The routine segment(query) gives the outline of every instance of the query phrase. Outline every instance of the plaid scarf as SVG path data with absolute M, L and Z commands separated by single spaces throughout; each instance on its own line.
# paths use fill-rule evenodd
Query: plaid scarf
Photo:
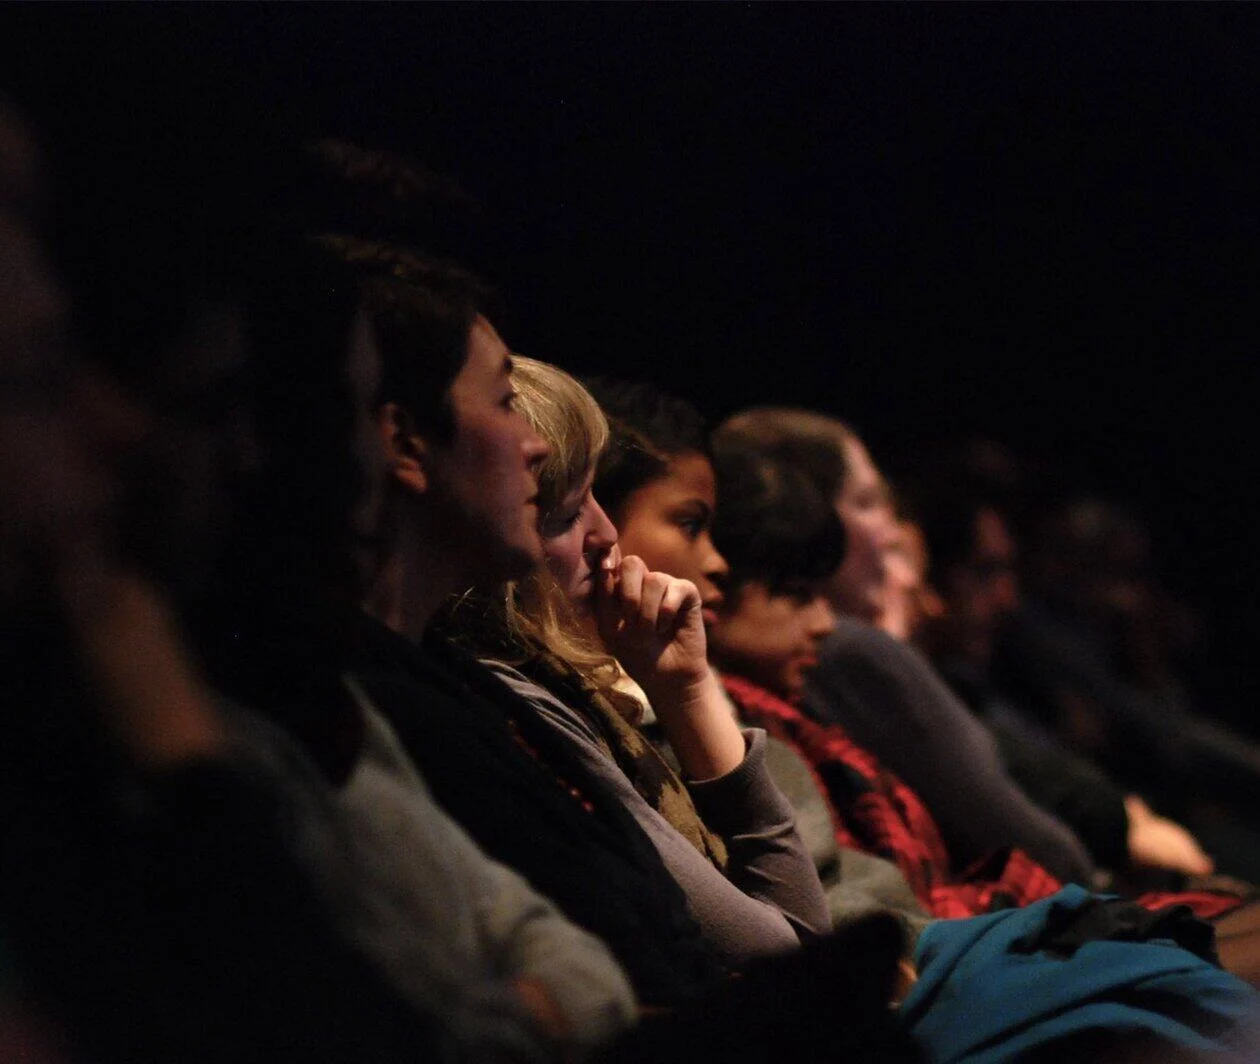
M 1010 907 L 1021 907 L 1057 892 L 1062 886 L 1054 877 L 1020 849 L 997 850 L 966 869 L 955 870 L 938 827 L 919 797 L 870 753 L 856 744 L 839 725 L 814 723 L 793 705 L 744 678 L 723 674 L 723 682 L 745 723 L 760 727 L 795 748 L 814 769 L 828 801 L 839 846 L 871 853 L 896 863 L 922 904 L 937 918 L 963 918 Z M 1238 896 L 1207 890 L 1145 895 L 1136 900 L 1148 910 L 1179 903 L 1187 905 L 1200 917 L 1212 919 L 1238 906 Z

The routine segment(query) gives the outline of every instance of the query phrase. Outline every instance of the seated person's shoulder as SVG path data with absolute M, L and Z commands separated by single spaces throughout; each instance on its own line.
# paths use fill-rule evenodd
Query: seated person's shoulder
M 824 641 L 819 654 L 819 665 L 815 676 L 825 679 L 836 670 L 846 676 L 876 677 L 880 676 L 900 681 L 920 678 L 932 671 L 927 661 L 917 649 L 900 641 L 874 626 L 848 617 L 839 618 L 835 632 Z

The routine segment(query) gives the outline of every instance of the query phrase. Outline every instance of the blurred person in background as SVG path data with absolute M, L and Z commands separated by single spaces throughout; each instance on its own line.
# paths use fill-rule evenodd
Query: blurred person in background
M 945 614 L 923 633 L 922 641 L 958 695 L 1003 738 L 1008 763 L 1031 791 L 1051 803 L 1071 799 L 1057 773 L 1048 773 L 1064 743 L 1102 765 L 1123 783 L 1130 853 L 1140 855 L 1159 847 L 1131 868 L 1152 883 L 1150 870 L 1164 868 L 1199 874 L 1210 870 L 1199 843 L 1151 810 L 1138 789 L 1190 821 L 1224 863 L 1224 871 L 1252 880 L 1260 870 L 1256 838 L 1236 815 L 1204 816 L 1187 796 L 1206 791 L 1227 801 L 1259 778 L 1260 754 L 1248 741 L 1193 713 L 1183 704 L 1142 691 L 1112 668 L 1100 648 L 1054 609 L 1023 595 L 1019 547 L 1003 506 L 982 486 L 960 476 L 921 493 L 918 514 L 925 528 L 937 586 L 946 605 Z M 1115 599 L 1093 565 L 1078 565 L 1061 555 L 1036 564 L 1057 573 L 1053 602 Z M 1180 864 L 1149 859 L 1166 850 L 1185 855 Z M 1101 797 L 1110 785 L 1094 784 L 1094 794 Z
M 1019 845 L 1063 880 L 1091 884 L 1098 872 L 1097 858 L 1071 827 L 1040 807 L 1009 775 L 992 735 L 952 694 L 920 652 L 876 627 L 886 592 L 886 572 L 897 573 L 898 559 L 882 557 L 899 539 L 897 520 L 885 483 L 864 448 L 858 453 L 851 428 L 823 414 L 787 408 L 756 408 L 730 417 L 716 432 L 716 443 L 754 447 L 795 467 L 832 502 L 843 523 L 849 545 L 862 557 L 881 557 L 880 565 L 842 565 L 831 581 L 829 600 L 836 614 L 835 630 L 820 646 L 819 666 L 808 680 L 803 706 L 819 721 L 839 723 L 915 789 L 932 808 L 947 842 L 964 863 L 1002 846 Z M 853 602 L 873 604 L 857 616 L 847 613 Z M 955 768 L 967 763 L 967 779 L 960 781 Z
M 939 596 L 928 580 L 928 559 L 922 530 L 914 521 L 902 517 L 897 522 L 896 532 L 885 552 L 883 603 L 873 625 L 903 643 L 914 643 L 922 630 L 940 617 L 945 607 Z

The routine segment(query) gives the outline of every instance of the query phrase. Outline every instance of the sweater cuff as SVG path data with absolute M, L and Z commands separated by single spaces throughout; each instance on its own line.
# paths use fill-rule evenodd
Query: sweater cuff
M 743 762 L 729 773 L 711 780 L 686 782 L 687 788 L 702 819 L 709 828 L 724 837 L 749 831 L 749 810 L 755 811 L 758 822 L 794 819 L 793 811 L 771 777 L 766 765 L 766 732 L 759 728 L 742 729 L 747 749 Z

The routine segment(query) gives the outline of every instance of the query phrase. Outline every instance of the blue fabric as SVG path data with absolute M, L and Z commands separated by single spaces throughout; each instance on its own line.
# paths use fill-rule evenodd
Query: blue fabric
M 1218 1048 L 1221 1036 L 1260 1012 L 1260 996 L 1243 982 L 1166 940 L 1137 943 L 1105 940 L 1087 943 L 1070 956 L 1012 950 L 1013 943 L 1044 926 L 1054 907 L 1080 908 L 1091 896 L 1080 887 L 1072 886 L 1029 906 L 963 920 L 941 920 L 929 925 L 920 938 L 915 959 L 920 978 L 901 1006 L 902 1020 L 934 1064 L 959 1061 L 987 1064 L 1015 1060 L 1032 1049 L 1043 1049 L 1063 1038 L 1092 1031 L 1143 1032 L 1192 1050 Z

